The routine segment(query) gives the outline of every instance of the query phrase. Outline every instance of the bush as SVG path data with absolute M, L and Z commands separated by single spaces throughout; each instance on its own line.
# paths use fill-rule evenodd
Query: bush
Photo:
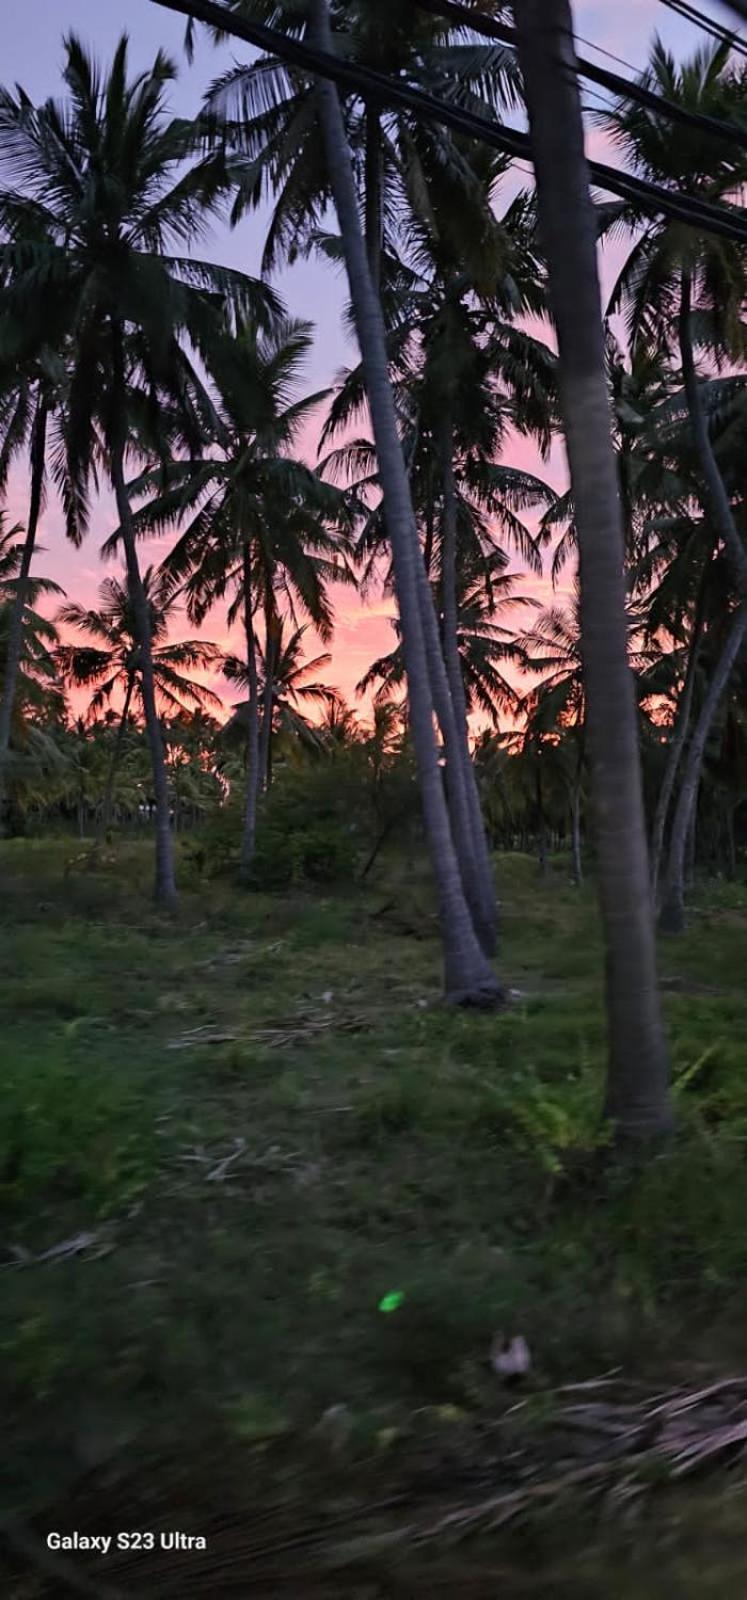
M 305 882 L 331 883 L 353 878 L 359 854 L 354 834 L 345 832 L 339 820 L 327 818 L 303 827 L 287 827 L 272 820 L 260 829 L 252 872 L 252 880 L 257 888 L 270 889 L 287 887 Z
M 403 762 L 374 783 L 364 747 L 354 746 L 312 763 L 278 769 L 271 791 L 260 805 L 252 881 L 258 889 L 280 889 L 307 882 L 328 884 L 350 880 L 366 861 L 377 842 L 396 822 L 398 839 L 414 813 L 416 792 L 409 763 Z M 216 812 L 183 847 L 185 857 L 199 876 L 211 878 L 234 873 L 238 867 L 243 821 L 243 800 L 236 798 Z

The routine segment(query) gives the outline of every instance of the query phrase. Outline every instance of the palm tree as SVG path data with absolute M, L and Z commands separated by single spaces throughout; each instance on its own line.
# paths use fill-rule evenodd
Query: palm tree
M 127 581 L 108 577 L 99 587 L 99 607 L 89 609 L 75 602 L 60 607 L 57 622 L 89 637 L 93 644 L 65 644 L 57 652 L 61 669 L 71 687 L 94 688 L 88 708 L 88 719 L 97 717 L 119 695 L 123 703 L 105 785 L 98 835 L 103 838 L 110 823 L 113 795 L 125 737 L 134 710 L 142 715 L 146 704 L 142 638 Z M 211 668 L 218 658 L 217 647 L 201 639 L 168 642 L 168 632 L 177 614 L 176 597 L 168 576 L 149 567 L 141 578 L 147 603 L 153 686 L 160 711 L 178 715 L 193 708 L 220 707 L 219 697 L 186 673 Z
M 690 745 L 673 822 L 663 888 L 662 921 L 671 932 L 684 926 L 684 859 L 709 727 L 706 718 L 715 716 L 747 634 L 747 549 L 735 515 L 734 499 L 717 458 L 703 380 L 697 369 L 696 348 L 702 348 L 711 360 L 738 362 L 746 350 L 742 313 L 747 289 L 747 251 L 737 242 L 716 240 L 662 218 L 645 226 L 622 269 L 612 297 L 611 310 L 626 304 L 632 344 L 669 346 L 675 340 L 699 479 L 697 487 L 711 535 L 722 541 L 743 606 L 726 634 L 723 655 L 713 669 L 712 693 L 707 696 Z M 634 168 L 645 176 L 668 181 L 687 194 L 727 203 L 739 194 L 747 178 L 747 157 L 738 142 L 701 139 L 625 100 L 603 119 Z M 726 120 L 741 117 L 747 76 L 744 67 L 731 62 L 728 42 L 705 46 L 680 67 L 657 38 L 648 69 L 641 79 L 645 86 L 692 111 Z M 629 208 L 610 208 L 618 220 L 641 221 Z
M 77 540 L 86 528 L 91 474 L 103 460 L 115 497 L 127 567 L 127 580 L 141 655 L 143 701 L 156 800 L 156 896 L 167 906 L 176 900 L 167 779 L 152 663 L 149 608 L 139 565 L 126 472 L 127 455 L 148 441 L 167 454 L 174 421 L 163 422 L 161 403 L 166 394 L 184 429 L 194 437 L 199 418 L 198 388 L 181 342 L 184 335 L 202 352 L 215 336 L 226 296 L 262 315 L 277 311 L 277 298 L 244 275 L 216 267 L 186 254 L 220 199 L 226 174 L 221 154 L 204 156 L 200 125 L 165 117 L 165 93 L 176 69 L 161 52 L 149 70 L 130 80 L 126 36 L 119 44 L 107 75 L 102 76 L 75 36 L 66 39 L 64 77 L 68 98 L 64 107 L 50 100 L 36 109 L 23 92 L 3 96 L 0 112 L 1 161 L 17 186 L 0 194 L 0 221 L 12 254 L 13 295 L 18 306 L 49 287 L 64 304 L 70 370 L 64 430 L 68 533 Z
M 742 312 L 747 290 L 747 253 L 741 244 L 704 235 L 668 219 L 656 219 L 644 227 L 620 273 L 610 302 L 610 311 L 626 304 L 632 346 L 657 344 L 667 349 L 675 338 L 701 479 L 701 493 L 715 528 L 727 549 L 742 587 L 747 589 L 747 552 L 736 527 L 729 496 L 714 451 L 695 358 L 697 344 L 718 360 L 740 361 L 745 351 L 745 335 Z M 727 139 L 703 141 L 699 132 L 690 132 L 634 102 L 623 101 L 602 119 L 632 167 L 645 178 L 668 182 L 694 197 L 723 203 L 738 195 L 747 179 L 747 155 L 739 143 Z M 747 69 L 731 63 L 728 42 L 703 46 L 690 61 L 678 66 L 658 37 L 654 43 L 650 65 L 640 80 L 643 86 L 688 110 L 724 120 L 740 119 L 744 103 Z M 641 217 L 624 206 L 616 206 L 614 218 L 638 224 Z
M 550 299 L 558 336 L 562 417 L 570 466 L 580 557 L 581 610 L 588 741 L 606 958 L 609 1058 L 606 1109 L 620 1137 L 639 1139 L 662 1134 L 670 1125 L 667 1055 L 657 986 L 655 948 L 633 682 L 628 662 L 623 565 L 624 542 L 615 458 L 610 431 L 604 343 L 596 253 L 596 222 L 591 201 L 573 43 L 573 20 L 568 0 L 523 0 L 515 16 L 534 158 L 540 226 L 548 260 Z
M 341 704 L 340 694 L 335 689 L 317 680 L 310 680 L 312 674 L 324 669 L 331 661 L 330 653 L 322 653 L 307 661 L 303 655 L 306 626 L 294 628 L 286 638 L 284 620 L 280 617 L 272 641 L 272 656 L 268 662 L 268 649 L 258 648 L 258 688 L 265 710 L 267 756 L 265 774 L 267 789 L 271 786 L 273 765 L 272 752 L 274 735 L 286 735 L 312 750 L 319 750 L 323 741 L 324 722 L 313 725 L 301 710 L 307 706 L 320 710 L 324 714 L 336 714 Z M 230 683 L 250 688 L 247 664 L 239 658 L 230 655 L 224 658 L 223 674 Z M 234 715 L 226 727 L 226 733 L 237 727 L 246 730 L 252 715 L 251 700 L 234 706 Z
M 329 178 L 339 223 L 371 411 L 388 533 L 391 542 L 407 679 L 410 720 L 430 852 L 438 886 L 448 995 L 458 1003 L 499 1004 L 505 998 L 480 944 L 464 888 L 443 789 L 433 725 L 434 709 L 429 662 L 440 650 L 435 613 L 421 604 L 422 585 L 427 583 L 388 367 L 387 341 L 381 307 L 370 272 L 361 226 L 349 147 L 337 90 L 330 84 L 320 80 L 317 93 Z M 313 0 L 313 34 L 325 48 L 333 47 L 326 0 Z
M 248 751 L 246 798 L 240 872 L 248 878 L 254 852 L 258 795 L 267 773 L 275 671 L 272 658 L 280 648 L 279 603 L 283 597 L 312 620 L 324 640 L 331 636 L 332 616 L 327 589 L 328 580 L 343 581 L 351 577 L 346 558 L 347 497 L 322 479 L 294 453 L 299 436 L 323 395 L 296 396 L 312 337 L 308 323 L 285 321 L 265 336 L 252 324 L 240 321 L 233 337 L 215 341 L 205 358 L 216 399 L 213 430 L 204 434 L 200 450 L 140 479 L 133 487 L 138 493 L 157 488 L 135 519 L 136 531 L 159 532 L 187 518 L 186 526 L 165 564 L 174 582 L 184 583 L 190 615 L 200 622 L 215 602 L 229 595 L 229 623 L 242 618 L 246 653 L 246 680 L 249 694 L 246 724 Z M 262 697 L 258 685 L 256 615 L 264 616 L 265 683 Z M 264 712 L 260 731 L 260 700 Z
M 457 637 L 459 603 L 457 590 L 484 577 L 487 594 L 500 549 L 496 544 L 496 528 L 516 545 L 536 571 L 541 571 L 541 553 L 518 513 L 552 500 L 552 491 L 537 478 L 496 462 L 510 424 L 539 435 L 543 445 L 548 445 L 554 409 L 554 357 L 540 342 L 515 326 L 510 317 L 542 305 L 541 279 L 526 222 L 526 201 L 515 201 L 499 223 L 490 206 L 506 163 L 491 155 L 472 152 L 461 157 L 471 179 L 470 206 L 461 206 L 456 223 L 451 190 L 436 169 L 431 179 L 427 206 L 411 201 L 407 264 L 399 264 L 399 285 L 388 294 L 390 364 L 407 448 L 412 497 L 423 529 L 424 572 L 418 577 L 434 702 L 444 742 L 447 788 L 453 830 L 468 899 L 488 949 L 494 941 L 495 913 L 491 867 L 468 744 L 467 710 Z M 366 396 L 360 369 L 350 373 L 338 393 L 324 434 L 327 438 L 348 424 Z M 380 487 L 366 459 L 366 440 L 356 440 L 329 456 L 326 465 L 336 471 L 360 464 L 365 474 L 361 490 Z M 370 565 L 386 542 L 386 520 L 383 508 L 367 518 L 361 543 Z M 436 602 L 440 611 L 440 649 L 436 649 L 432 620 L 433 605 L 425 577 L 437 572 Z
M 312 77 L 272 56 L 262 56 L 250 65 L 235 65 L 211 87 L 207 106 L 225 122 L 239 159 L 234 170 L 237 183 L 234 219 L 272 195 L 273 215 L 264 251 L 264 268 L 269 271 L 308 248 L 332 199 L 330 176 L 318 138 L 315 87 Z M 486 43 L 465 27 L 457 27 L 393 0 L 331 0 L 331 30 L 344 34 L 346 59 L 411 83 L 487 114 L 501 106 L 518 104 L 518 77 L 512 51 Z M 468 197 L 485 203 L 462 152 L 445 130 L 422 123 L 409 112 L 386 110 L 373 98 L 346 97 L 343 107 L 346 134 L 352 152 L 369 265 L 375 291 L 382 287 L 414 195 L 427 195 L 435 171 L 440 173 L 442 190 L 448 185 L 453 212 L 463 212 Z M 296 34 L 313 19 L 313 4 L 306 0 L 232 0 L 227 7 Z
M 0 510 L 0 691 L 10 707 L 9 744 L 13 733 L 22 737 L 26 715 L 60 711 L 62 703 L 59 687 L 59 674 L 55 656 L 58 635 L 54 624 L 37 609 L 38 602 L 46 598 L 63 596 L 64 590 L 52 580 L 38 576 L 30 577 L 25 569 L 27 542 L 16 537 L 24 531 L 19 525 L 7 526 L 7 514 Z M 20 610 L 20 636 L 17 631 L 18 594 L 23 594 L 23 604 Z M 13 677 L 14 691 L 12 698 L 8 695 L 8 678 Z
M 35 357 L 18 345 L 33 337 L 33 313 L 30 326 L 22 327 L 19 341 L 16 315 L 7 310 L 0 321 L 0 350 L 5 358 L 0 383 L 3 389 L 0 411 L 0 489 L 4 488 L 15 457 L 23 451 L 28 451 L 30 484 L 28 515 L 24 542 L 18 566 L 12 610 L 8 622 L 8 634 L 2 698 L 0 702 L 0 831 L 4 801 L 4 780 L 22 649 L 25 607 L 30 601 L 30 575 L 40 515 L 44 507 L 47 440 L 50 418 L 60 401 L 64 376 L 64 364 L 46 344 Z M 0 246 L 0 277 L 12 270 L 10 252 Z M 0 121 L 2 117 L 2 95 L 0 91 Z M 8 358 L 8 346 L 14 353 Z
M 540 681 L 523 697 L 521 709 L 526 719 L 525 749 L 536 748 L 539 753 L 548 737 L 552 737 L 557 746 L 564 745 L 563 732 L 574 746 L 567 778 L 571 815 L 572 874 L 576 885 L 582 882 L 582 852 L 581 819 L 585 747 L 586 708 L 583 669 L 579 598 L 577 593 L 573 612 L 567 613 L 555 606 L 544 609 L 519 641 L 525 654 L 525 671 L 540 674 Z M 541 816 L 541 770 L 538 763 L 536 775 L 538 807 Z
M 526 663 L 524 646 L 517 637 L 511 620 L 518 609 L 536 604 L 533 600 L 515 593 L 516 576 L 502 570 L 507 558 L 497 551 L 500 560 L 494 562 L 488 594 L 482 581 L 470 584 L 462 576 L 457 597 L 457 646 L 467 714 L 479 713 L 496 723 L 502 714 L 516 712 L 519 701 L 516 685 L 505 675 L 506 665 L 521 669 Z M 405 683 L 405 668 L 398 621 L 391 619 L 398 641 L 393 650 L 372 662 L 356 687 L 356 693 L 364 694 L 375 687 L 377 701 L 390 702 L 391 696 L 402 691 Z M 502 615 L 508 616 L 508 626 L 495 619 Z

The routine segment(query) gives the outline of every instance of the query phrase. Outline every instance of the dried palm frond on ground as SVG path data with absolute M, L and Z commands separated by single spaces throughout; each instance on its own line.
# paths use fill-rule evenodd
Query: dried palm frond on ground
M 342 1486 L 338 1460 L 324 1489 L 324 1467 L 314 1467 L 310 1505 L 307 1445 L 286 1439 L 281 1447 L 298 1456 L 298 1475 L 291 1488 L 267 1505 L 254 1504 L 242 1515 L 201 1511 L 182 1484 L 168 1505 L 164 1484 L 154 1491 L 148 1507 L 125 1505 L 135 1485 L 124 1485 L 116 1515 L 123 1525 L 175 1526 L 188 1504 L 188 1524 L 207 1535 L 207 1554 L 185 1559 L 156 1551 L 146 1571 L 126 1553 L 107 1561 L 104 1582 L 121 1597 L 217 1597 L 250 1592 L 258 1597 L 286 1591 L 353 1597 L 364 1574 L 372 1584 L 365 1592 L 369 1597 L 404 1592 L 387 1586 L 388 1565 L 433 1547 L 449 1549 L 472 1537 L 494 1535 L 521 1520 L 552 1519 L 559 1528 L 577 1523 L 592 1509 L 619 1532 L 621 1512 L 635 1505 L 641 1512 L 655 1493 L 707 1468 L 741 1466 L 747 1444 L 747 1376 L 723 1378 L 698 1387 L 682 1385 L 651 1394 L 641 1385 L 613 1375 L 529 1395 L 490 1420 L 455 1413 L 450 1428 L 460 1439 L 448 1446 L 430 1430 L 454 1408 L 428 1408 L 411 1420 L 424 1423 L 414 1455 L 394 1456 L 376 1471 L 378 1494 L 357 1493 L 352 1461 Z M 79 1591 L 92 1593 L 93 1569 L 75 1564 L 84 1577 Z M 15 1545 L 33 1560 L 34 1533 Z M 414 1579 L 408 1595 L 432 1592 Z

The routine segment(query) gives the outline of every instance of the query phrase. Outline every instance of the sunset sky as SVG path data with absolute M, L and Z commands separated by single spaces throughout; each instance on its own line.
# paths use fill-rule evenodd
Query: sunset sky
M 106 61 L 125 25 L 130 36 L 132 69 L 148 66 L 158 46 L 167 49 L 180 64 L 180 76 L 170 95 L 173 111 L 184 116 L 197 111 L 205 87 L 234 59 L 247 59 L 250 53 L 234 41 L 234 48 L 215 49 L 202 37 L 191 68 L 183 57 L 184 20 L 146 0 L 130 0 L 125 8 L 111 0 L 23 0 L 23 4 L 4 5 L 0 22 L 0 58 L 4 83 L 20 83 L 35 100 L 59 93 L 63 34 L 72 29 Z M 580 38 L 612 52 L 636 69 L 644 66 L 655 29 L 679 56 L 692 53 L 704 36 L 655 0 L 575 0 L 576 28 Z M 307 378 L 310 390 L 328 385 L 352 354 L 342 333 L 340 313 L 344 292 L 340 277 L 319 262 L 302 263 L 276 280 L 292 315 L 308 318 L 316 324 L 317 339 Z M 46 551 L 35 564 L 85 604 L 94 604 L 103 569 L 97 551 L 116 523 L 110 501 L 101 499 L 89 539 L 79 552 L 65 543 L 59 507 L 50 495 L 39 538 Z M 353 686 L 373 657 L 390 647 L 391 635 L 386 619 L 392 604 L 383 601 L 363 608 L 347 590 L 338 599 L 333 665 L 326 675 L 353 701 Z M 265 227 L 261 212 L 232 231 L 216 227 L 200 251 L 213 259 L 257 272 Z M 559 451 L 550 470 L 537 462 L 534 451 L 521 443 L 505 459 L 562 481 L 562 458 Z M 11 518 L 24 522 L 28 472 L 18 467 L 9 490 Z M 708 0 L 708 13 L 720 21 L 734 24 L 726 8 Z M 224 630 L 219 618 L 211 618 L 204 632 L 223 643 Z M 165 548 L 158 540 L 142 558 L 159 560 Z M 602 262 L 605 279 L 610 277 L 613 264 Z M 314 439 L 308 438 L 308 451 L 313 457 Z M 596 154 L 600 134 L 593 136 Z

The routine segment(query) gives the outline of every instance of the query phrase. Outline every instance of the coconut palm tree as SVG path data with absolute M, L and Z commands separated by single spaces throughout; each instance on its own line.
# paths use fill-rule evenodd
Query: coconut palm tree
M 311 750 L 319 750 L 323 742 L 324 715 L 338 712 L 342 702 L 338 691 L 310 676 L 330 665 L 332 657 L 326 652 L 309 659 L 304 659 L 304 638 L 308 626 L 296 627 L 286 636 L 285 619 L 281 617 L 270 641 L 271 657 L 267 647 L 257 646 L 259 696 L 265 708 L 263 720 L 267 727 L 265 780 L 268 790 L 272 781 L 274 736 L 285 734 Z M 229 654 L 224 659 L 222 672 L 229 683 L 250 689 L 249 673 L 246 662 Z M 226 726 L 226 733 L 239 726 L 245 731 L 252 715 L 251 700 L 235 705 L 233 717 Z M 322 721 L 314 725 L 303 712 L 307 705 L 322 713 Z
M 120 41 L 107 74 L 102 74 L 73 35 L 65 40 L 65 102 L 34 107 L 23 91 L 4 95 L 0 107 L 0 159 L 10 184 L 0 195 L 0 224 L 8 244 L 14 301 L 18 306 L 47 291 L 64 313 L 69 372 L 64 429 L 67 528 L 75 540 L 86 530 L 91 475 L 103 465 L 114 493 L 127 566 L 127 581 L 141 652 L 143 702 L 156 798 L 156 895 L 166 906 L 176 900 L 167 779 L 152 663 L 149 607 L 140 569 L 127 482 L 127 457 L 148 443 L 167 455 L 173 438 L 173 419 L 163 421 L 161 408 L 165 395 L 178 412 L 182 430 L 196 434 L 200 390 L 181 342 L 185 336 L 202 352 L 215 336 L 226 297 L 263 316 L 277 311 L 277 297 L 245 276 L 196 259 L 190 251 L 220 199 L 226 172 L 221 154 L 205 155 L 200 125 L 166 117 L 165 96 L 176 69 L 160 51 L 149 70 L 130 78 L 126 37 Z
M 595 816 L 599 885 L 605 943 L 609 1057 L 606 1109 L 620 1137 L 644 1139 L 664 1133 L 670 1125 L 667 1054 L 657 985 L 653 911 L 650 889 L 634 688 L 628 661 L 623 531 L 615 456 L 611 436 L 596 247 L 596 221 L 591 200 L 573 42 L 573 17 L 568 0 L 525 0 L 515 10 L 519 55 L 524 81 L 536 178 L 539 221 L 548 263 L 550 300 L 558 336 L 561 408 L 571 475 L 580 558 L 581 613 L 591 794 Z
M 56 655 L 63 674 L 70 687 L 93 689 L 88 708 L 88 720 L 95 718 L 121 696 L 121 711 L 105 784 L 98 834 L 103 837 L 110 823 L 114 788 L 127 730 L 134 712 L 144 716 L 146 697 L 142 637 L 126 579 L 106 578 L 100 586 L 98 608 L 87 608 L 74 601 L 60 607 L 57 622 L 93 640 L 90 644 L 63 644 Z M 216 646 L 200 638 L 168 642 L 168 634 L 177 614 L 176 594 L 167 575 L 150 567 L 142 574 L 142 586 L 147 601 L 153 684 L 159 713 L 180 714 L 196 708 L 221 707 L 218 695 L 188 674 L 215 666 L 219 654 Z
M 30 602 L 31 572 L 40 515 L 45 501 L 48 432 L 50 423 L 64 391 L 64 361 L 45 343 L 37 353 L 29 354 L 28 341 L 33 342 L 33 316 L 29 327 L 24 321 L 19 332 L 17 308 L 8 308 L 0 318 L 0 388 L 0 489 L 5 487 L 12 463 L 23 452 L 29 456 L 29 502 L 25 536 L 16 579 L 14 598 L 9 623 L 2 698 L 0 702 L 0 831 L 2 827 L 4 778 L 22 650 L 25 608 Z M 12 252 L 0 245 L 0 277 L 12 277 Z M 2 96 L 0 92 L 0 118 L 2 113 Z
M 461 580 L 458 596 L 457 645 L 467 714 L 478 713 L 497 723 L 502 715 L 515 713 L 520 702 L 516 686 L 506 674 L 506 668 L 520 669 L 526 665 L 525 651 L 515 632 L 515 618 L 517 611 L 536 602 L 515 592 L 516 576 L 501 570 L 508 559 L 499 552 L 500 560 L 495 562 L 487 595 L 482 576 L 478 583 L 468 583 L 465 575 Z M 377 701 L 390 702 L 392 696 L 402 692 L 405 682 L 404 658 L 400 638 L 393 650 L 372 662 L 356 687 L 356 693 L 364 694 L 375 688 Z M 396 619 L 391 621 L 398 637 L 401 630 Z M 507 617 L 504 624 L 496 619 L 501 616 Z
M 701 494 L 714 526 L 725 545 L 743 586 L 747 589 L 747 551 L 735 525 L 730 498 L 714 452 L 695 354 L 698 345 L 716 360 L 740 361 L 745 352 L 745 327 L 741 316 L 747 292 L 747 250 L 737 241 L 712 238 L 667 219 L 653 219 L 639 233 L 612 292 L 610 311 L 626 307 L 631 344 L 678 349 L 682 380 L 701 477 Z M 622 101 L 601 119 L 633 169 L 648 179 L 668 182 L 688 195 L 723 203 L 738 196 L 747 179 L 747 154 L 738 142 L 707 140 L 665 117 L 654 116 L 636 102 Z M 747 68 L 731 61 L 729 43 L 704 44 L 689 61 L 678 65 L 658 37 L 654 43 L 650 64 L 640 80 L 643 86 L 688 110 L 726 120 L 741 117 L 747 83 Z M 614 207 L 615 222 L 641 223 L 638 214 L 624 206 Z
M 60 713 L 62 702 L 55 648 L 59 641 L 55 625 L 37 609 L 39 600 L 64 596 L 64 590 L 52 580 L 39 576 L 30 577 L 25 567 L 28 539 L 17 537 L 24 532 L 20 525 L 7 526 L 7 514 L 0 510 L 0 691 L 7 697 L 7 678 L 12 675 L 14 686 L 8 736 L 21 735 L 27 714 Z M 17 632 L 18 597 L 20 592 L 22 596 L 20 637 Z
M 666 219 L 655 219 L 642 229 L 619 276 L 610 309 L 627 308 L 631 342 L 677 349 L 698 474 L 698 492 L 711 531 L 722 543 L 732 567 L 736 587 L 745 604 L 725 636 L 723 657 L 713 667 L 712 694 L 706 697 L 700 716 L 715 715 L 747 635 L 747 547 L 736 515 L 734 498 L 717 456 L 696 352 L 701 349 L 711 362 L 740 362 L 746 349 L 743 309 L 747 292 L 747 250 L 738 242 L 713 239 Z M 747 180 L 747 155 L 738 142 L 703 138 L 623 100 L 603 120 L 629 162 L 643 176 L 671 183 L 685 193 L 724 204 L 736 199 Z M 732 60 L 728 42 L 705 45 L 680 66 L 657 38 L 642 84 L 689 110 L 725 120 L 741 118 L 747 79 L 746 66 Z M 709 728 L 704 719 L 693 734 L 675 813 L 664 880 L 662 921 L 671 932 L 684 926 L 684 856 Z M 629 207 L 610 208 L 610 216 L 636 223 L 642 220 Z
M 320 80 L 317 95 L 330 185 L 338 218 L 372 418 L 388 533 L 392 547 L 407 680 L 410 721 L 429 846 L 438 887 L 448 995 L 458 1003 L 499 1004 L 505 998 L 487 959 L 473 920 L 476 902 L 468 904 L 444 794 L 433 725 L 434 701 L 430 672 L 436 655 L 441 659 L 436 618 L 429 596 L 427 609 L 422 602 L 422 588 L 427 583 L 388 367 L 387 341 L 381 306 L 370 271 L 361 225 L 349 145 L 337 90 L 330 84 Z M 327 0 L 313 0 L 313 35 L 324 48 L 333 48 Z
M 416 196 L 411 203 L 407 263 L 400 263 L 398 289 L 388 297 L 390 363 L 407 447 L 411 491 L 422 530 L 425 573 L 437 572 L 441 649 L 429 662 L 434 698 L 444 743 L 448 797 L 461 868 L 470 903 L 489 935 L 495 916 L 485 832 L 468 747 L 467 710 L 458 643 L 458 588 L 464 589 L 464 575 L 484 573 L 488 591 L 498 531 L 517 546 L 536 571 L 541 571 L 541 553 L 519 513 L 554 499 L 552 491 L 532 474 L 519 472 L 496 461 L 510 426 L 533 432 L 547 446 L 554 414 L 554 356 L 510 319 L 516 314 L 542 307 L 542 286 L 523 199 L 514 202 L 499 223 L 491 206 L 506 162 L 474 150 L 461 156 L 482 201 L 461 208 L 456 221 L 451 192 L 436 170 L 421 215 Z M 366 397 L 360 368 L 350 373 L 337 395 L 324 435 L 325 439 L 348 425 Z M 359 465 L 365 471 L 360 490 L 378 489 L 378 475 L 366 459 L 366 441 L 354 440 L 327 458 L 326 468 L 336 471 Z M 371 565 L 386 545 L 386 520 L 383 507 L 367 518 L 360 547 Z M 432 602 L 424 576 L 419 575 L 426 639 L 432 640 Z
M 313 77 L 269 55 L 234 66 L 211 87 L 207 106 L 224 121 L 239 159 L 233 168 L 236 182 L 235 219 L 271 196 L 273 213 L 265 247 L 264 268 L 269 271 L 308 248 L 332 198 L 329 173 L 319 138 Z M 393 0 L 331 0 L 330 18 L 333 31 L 343 35 L 346 59 L 406 81 L 484 113 L 518 103 L 519 89 L 514 54 L 503 46 L 487 44 L 467 27 L 456 26 Z M 444 129 L 425 124 L 406 111 L 385 109 L 372 97 L 346 96 L 343 105 L 346 133 L 354 159 L 354 171 L 371 275 L 377 293 L 382 286 L 414 196 L 426 197 L 435 172 L 439 172 L 442 191 L 448 184 L 453 212 L 463 212 L 468 196 L 485 205 L 463 153 Z M 313 5 L 307 0 L 233 0 L 226 8 L 297 34 L 312 21 Z
M 165 564 L 173 582 L 183 583 L 191 617 L 200 622 L 217 601 L 229 597 L 228 621 L 242 621 L 246 653 L 248 763 L 246 799 L 240 871 L 247 878 L 254 851 L 258 795 L 267 773 L 273 698 L 273 655 L 279 653 L 278 619 L 281 600 L 311 619 L 324 640 L 331 635 L 332 615 L 327 582 L 349 580 L 346 496 L 318 476 L 297 454 L 299 438 L 324 394 L 297 395 L 312 337 L 307 323 L 286 321 L 264 336 L 254 324 L 239 321 L 232 337 L 215 341 L 205 357 L 215 399 L 214 428 L 204 433 L 200 449 L 139 480 L 132 492 L 152 494 L 135 518 L 135 532 L 160 532 L 181 522 L 187 523 Z M 260 693 L 257 668 L 257 616 L 264 617 L 265 692 Z M 260 732 L 260 704 L 265 708 Z

